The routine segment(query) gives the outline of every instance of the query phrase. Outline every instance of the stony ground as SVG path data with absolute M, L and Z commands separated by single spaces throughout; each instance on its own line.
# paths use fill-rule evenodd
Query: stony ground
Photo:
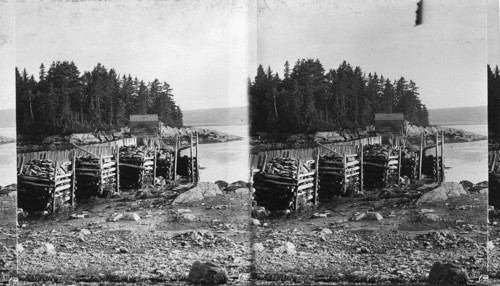
M 196 261 L 215 261 L 227 269 L 230 280 L 229 285 L 247 284 L 250 277 L 250 266 L 251 262 L 249 222 L 250 218 L 251 201 L 248 195 L 228 193 L 184 205 L 171 205 L 173 198 L 188 187 L 174 189 L 168 188 L 152 188 L 145 190 L 124 192 L 119 196 L 113 198 L 93 199 L 85 203 L 80 203 L 75 209 L 52 215 L 39 216 L 31 215 L 19 219 L 19 243 L 22 247 L 19 257 L 19 278 L 25 285 L 77 283 L 83 285 L 106 285 L 115 283 L 127 285 L 147 285 L 155 283 L 164 283 L 184 285 L 191 266 Z M 133 220 L 133 212 L 141 218 L 137 221 Z M 123 218 L 113 221 L 119 214 L 126 214 Z M 181 218 L 181 213 L 188 214 Z
M 489 267 L 488 265 L 490 281 L 492 283 L 500 283 L 500 211 L 493 209 L 488 213 L 490 214 L 489 219 L 490 224 L 489 229 L 488 235 L 489 245 Z
M 305 210 L 297 214 L 275 215 L 259 218 L 261 226 L 254 226 L 255 235 L 253 241 L 255 268 L 254 278 L 261 284 L 302 283 L 421 283 L 425 282 L 432 264 L 438 261 L 447 261 L 456 263 L 467 270 L 470 283 L 485 283 L 487 279 L 487 249 L 486 194 L 476 193 L 454 198 L 432 205 L 417 205 L 413 203 L 432 186 L 407 189 L 394 188 L 376 191 L 367 191 L 364 196 L 356 198 L 335 198 L 328 202 L 324 202 L 316 209 Z M 380 220 L 351 220 L 357 213 L 378 212 L 384 217 Z M 424 218 L 425 209 L 432 209 L 434 215 Z
M 16 202 L 15 189 L 0 189 L 0 283 L 8 282 L 11 277 L 15 277 L 17 268 L 16 247 Z

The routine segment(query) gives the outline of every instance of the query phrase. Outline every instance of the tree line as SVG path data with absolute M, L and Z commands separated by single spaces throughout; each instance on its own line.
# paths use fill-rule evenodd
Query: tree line
M 16 66 L 16 109 L 17 133 L 31 135 L 44 135 L 63 134 L 119 128 L 128 125 L 130 114 L 158 114 L 160 120 L 169 126 L 178 127 L 183 125 L 182 111 L 175 103 L 170 85 L 157 79 L 147 83 L 129 75 L 119 76 L 114 69 L 108 69 L 99 63 L 90 71 L 85 71 L 81 74 L 74 62 L 62 61 L 52 63 L 48 70 L 41 64 L 37 81 L 33 75 L 28 75 L 25 68 L 21 73 Z
M 391 80 L 375 73 L 364 73 L 360 67 L 353 67 L 344 61 L 337 69 L 330 69 L 327 73 L 318 59 L 301 59 L 296 61 L 292 69 L 287 60 L 285 64 L 282 78 L 269 67 L 265 70 L 262 65 L 258 66 L 256 75 L 253 81 L 249 80 L 249 94 L 251 133 L 255 134 L 259 132 L 284 133 L 310 132 L 340 130 L 367 126 L 374 124 L 374 113 L 404 113 L 405 119 L 414 125 L 428 126 L 428 110 L 419 97 L 418 86 L 411 80 L 407 80 L 403 77 L 396 80 Z
M 490 138 L 500 141 L 500 71 L 497 65 L 493 70 L 490 65 L 487 65 L 488 87 L 488 125 L 490 136 Z

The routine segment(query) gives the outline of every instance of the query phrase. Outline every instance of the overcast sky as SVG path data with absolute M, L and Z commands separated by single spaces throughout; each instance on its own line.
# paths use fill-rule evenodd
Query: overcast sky
M 15 8 L 13 0 L 10 2 L 0 1 L 0 109 L 11 109 L 15 108 L 15 79 L 14 75 L 15 59 Z
M 500 65 L 500 21 L 499 23 L 500 15 L 500 8 L 499 6 L 500 0 L 488 0 L 488 63 L 493 66 Z
M 246 86 L 249 44 L 247 35 L 248 27 L 248 5 L 246 0 L 134 1 L 30 1 L 16 4 L 16 65 L 38 76 L 38 69 L 42 61 L 47 68 L 52 61 L 74 61 L 81 72 L 90 70 L 99 62 L 108 68 L 114 68 L 118 74 L 130 74 L 146 81 L 151 81 L 157 78 L 170 84 L 173 89 L 174 99 L 183 110 L 247 105 Z
M 360 66 L 364 72 L 376 72 L 392 79 L 403 77 L 414 80 L 420 89 L 420 96 L 423 102 L 429 108 L 438 108 L 486 105 L 486 71 L 487 51 L 486 46 L 487 32 L 486 2 L 474 0 L 424 0 L 423 24 L 415 27 L 415 13 L 417 1 L 401 0 L 369 0 L 305 1 L 260 0 L 259 5 L 258 32 L 258 62 L 282 73 L 284 63 L 287 59 L 292 65 L 299 58 L 318 58 L 326 69 L 337 68 L 344 60 L 354 66 Z M 256 67 L 252 73 L 254 77 Z
M 486 105 L 486 84 L 485 63 L 499 64 L 498 0 L 488 0 L 488 13 L 484 1 L 466 0 L 424 0 L 424 24 L 414 27 L 416 0 L 265 0 L 252 0 L 128 1 L 39 1 L 31 0 L 13 5 L 14 1 L 0 1 L 0 109 L 15 107 L 13 66 L 27 68 L 28 72 L 37 75 L 39 66 L 43 61 L 48 67 L 53 60 L 73 60 L 81 71 L 90 70 L 99 62 L 121 74 L 130 74 L 147 81 L 157 78 L 170 84 L 174 90 L 175 99 L 182 109 L 192 109 L 247 105 L 246 78 L 254 76 L 257 64 L 269 65 L 281 74 L 285 60 L 293 64 L 298 58 L 318 58 L 327 69 L 337 67 L 344 60 L 359 66 L 366 72 L 376 72 L 392 79 L 403 77 L 414 80 L 419 87 L 423 102 L 430 108 Z M 487 55 L 486 42 L 490 50 Z

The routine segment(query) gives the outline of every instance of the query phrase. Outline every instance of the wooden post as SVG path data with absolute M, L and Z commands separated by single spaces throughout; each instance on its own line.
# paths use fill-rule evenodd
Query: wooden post
M 173 160 L 172 153 L 168 152 L 167 155 L 168 153 L 169 162 L 169 166 L 168 179 L 171 180 L 172 178 L 173 164 Z
M 384 178 L 385 180 L 385 187 L 387 187 L 389 182 L 388 183 L 389 177 L 390 167 L 389 163 L 390 159 L 389 160 L 390 155 L 390 151 L 386 158 L 385 166 L 388 167 L 385 170 Z
M 440 181 L 440 176 L 439 159 L 438 153 L 439 145 L 439 139 L 438 132 L 436 132 L 435 137 L 435 160 L 436 174 L 436 178 L 435 178 L 437 183 L 441 182 Z
M 445 182 L 445 171 L 444 166 L 445 168 L 444 161 L 444 143 L 445 145 L 444 131 L 441 131 L 441 164 L 442 176 L 441 181 Z
M 179 136 L 175 135 L 175 140 L 174 157 L 174 167 L 173 180 L 176 181 L 177 177 L 177 173 L 178 155 L 178 137 Z
M 343 172 L 344 176 L 343 185 L 343 193 L 345 194 L 347 191 L 347 155 L 348 154 L 344 153 L 343 164 Z
M 418 174 L 418 179 L 421 180 L 422 180 L 422 167 L 424 152 L 423 154 L 424 142 L 424 133 L 422 133 L 421 136 L 420 148 L 419 153 L 419 157 Z
M 261 172 L 265 173 L 266 171 L 267 156 L 269 155 L 265 154 L 264 156 L 264 160 L 261 168 Z
M 314 205 L 317 205 L 318 203 L 318 191 L 319 169 L 319 163 L 320 151 L 319 148 L 316 156 L 315 167 L 315 175 L 314 188 L 314 192 L 313 197 Z
M 295 194 L 294 209 L 295 213 L 298 209 L 298 197 L 299 179 L 300 171 L 301 161 L 302 160 L 298 159 L 297 177 L 297 180 L 295 188 Z
M 397 181 L 398 180 L 397 184 L 398 186 L 400 185 L 401 169 L 402 160 L 401 155 L 402 157 L 402 151 L 401 142 L 399 139 L 399 143 L 398 158 L 398 177 Z
M 158 147 L 155 147 L 154 151 L 153 164 L 153 184 L 154 186 L 155 177 L 156 179 L 157 163 L 158 151 Z
M 75 206 L 75 194 L 76 176 L 76 152 L 74 149 L 73 151 L 72 166 L 71 187 L 70 196 L 70 200 L 71 206 Z
M 56 207 L 56 203 L 55 205 L 56 199 L 56 191 L 55 193 L 56 188 L 56 184 L 57 180 L 56 179 L 57 175 L 58 161 L 55 161 L 55 166 L 53 175 L 54 175 L 53 187 L 52 192 L 52 213 L 55 213 Z
M 100 191 L 99 195 L 102 195 L 104 190 L 104 171 L 103 166 L 104 162 L 102 154 L 99 159 L 99 167 L 100 185 L 99 187 Z
M 364 156 L 363 152 L 364 146 L 365 145 L 361 144 L 360 149 L 360 192 L 364 193 Z
M 21 175 L 22 173 L 25 160 L 25 158 L 23 155 L 21 158 L 20 166 L 18 170 L 18 175 Z
M 190 134 L 190 160 L 191 178 L 191 183 L 194 183 L 194 168 L 193 151 L 193 136 L 194 135 Z
M 116 148 L 115 153 L 116 170 L 115 177 L 115 190 L 118 194 L 120 188 L 119 175 L 119 148 Z
M 199 165 L 200 164 L 199 161 L 198 147 L 199 141 L 199 135 L 197 131 L 196 134 L 196 151 L 196 182 L 199 182 L 200 178 Z

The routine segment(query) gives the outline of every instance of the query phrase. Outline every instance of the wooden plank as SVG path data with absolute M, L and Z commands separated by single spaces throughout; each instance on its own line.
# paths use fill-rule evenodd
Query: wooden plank
M 401 176 L 401 159 L 402 153 L 401 140 L 399 140 L 398 157 L 398 171 L 397 184 L 399 187 L 400 183 L 400 179 L 399 179 Z
M 298 179 L 299 178 L 307 176 L 313 176 L 314 174 L 314 172 L 309 172 L 307 173 L 306 173 L 298 175 Z M 300 168 L 298 168 L 299 173 L 300 172 Z M 299 165 L 300 167 L 300 164 Z
M 67 179 L 58 181 L 55 182 L 55 186 L 62 184 L 64 184 L 68 183 L 72 181 L 71 178 Z
M 50 188 L 54 188 L 56 186 L 52 184 L 42 184 L 29 181 L 19 181 L 20 184 L 24 184 L 38 187 Z
M 360 161 L 356 160 L 351 162 L 346 162 L 345 167 L 349 167 L 358 165 L 360 163 L 358 162 Z
M 55 191 L 56 193 L 63 190 L 67 190 L 69 189 L 70 191 L 71 187 L 71 184 L 67 184 L 65 185 L 59 186 L 55 188 Z
M 358 175 L 361 173 L 358 172 L 357 172 L 350 174 L 346 175 L 347 178 L 353 177 Z
M 316 180 L 315 179 L 314 177 L 310 177 L 308 178 L 302 179 L 298 181 L 298 183 L 299 185 L 305 183 L 312 181 Z
M 146 168 L 144 167 L 135 165 L 124 163 L 120 163 L 119 166 L 122 167 L 122 166 L 125 167 L 133 168 L 137 169 L 141 169 L 142 170 Z
M 344 169 L 345 168 L 337 167 L 319 167 L 319 170 L 322 171 L 343 171 Z
M 56 181 L 64 178 L 72 176 L 72 174 L 75 172 L 68 172 L 68 173 L 61 175 L 55 177 L 55 179 Z M 56 169 L 55 170 L 56 172 Z
M 347 177 L 348 179 L 347 175 L 347 171 L 344 169 L 343 172 L 344 176 L 343 187 L 343 193 L 345 194 L 347 191 L 347 180 L 348 182 Z M 346 168 L 347 168 L 347 156 L 348 155 L 344 154 L 344 168 Z
M 190 137 L 190 142 L 189 140 L 190 146 L 190 161 L 191 179 L 191 183 L 194 183 L 194 168 L 193 151 L 193 136 L 191 132 Z
M 302 185 L 298 186 L 297 190 L 299 191 L 304 189 L 311 188 L 314 186 L 314 183 L 312 182 L 304 185 Z
M 196 154 L 196 181 L 197 183 L 200 179 L 199 166 L 199 155 L 198 151 L 199 139 L 199 135 L 197 131 L 196 134 L 196 150 L 195 148 Z

